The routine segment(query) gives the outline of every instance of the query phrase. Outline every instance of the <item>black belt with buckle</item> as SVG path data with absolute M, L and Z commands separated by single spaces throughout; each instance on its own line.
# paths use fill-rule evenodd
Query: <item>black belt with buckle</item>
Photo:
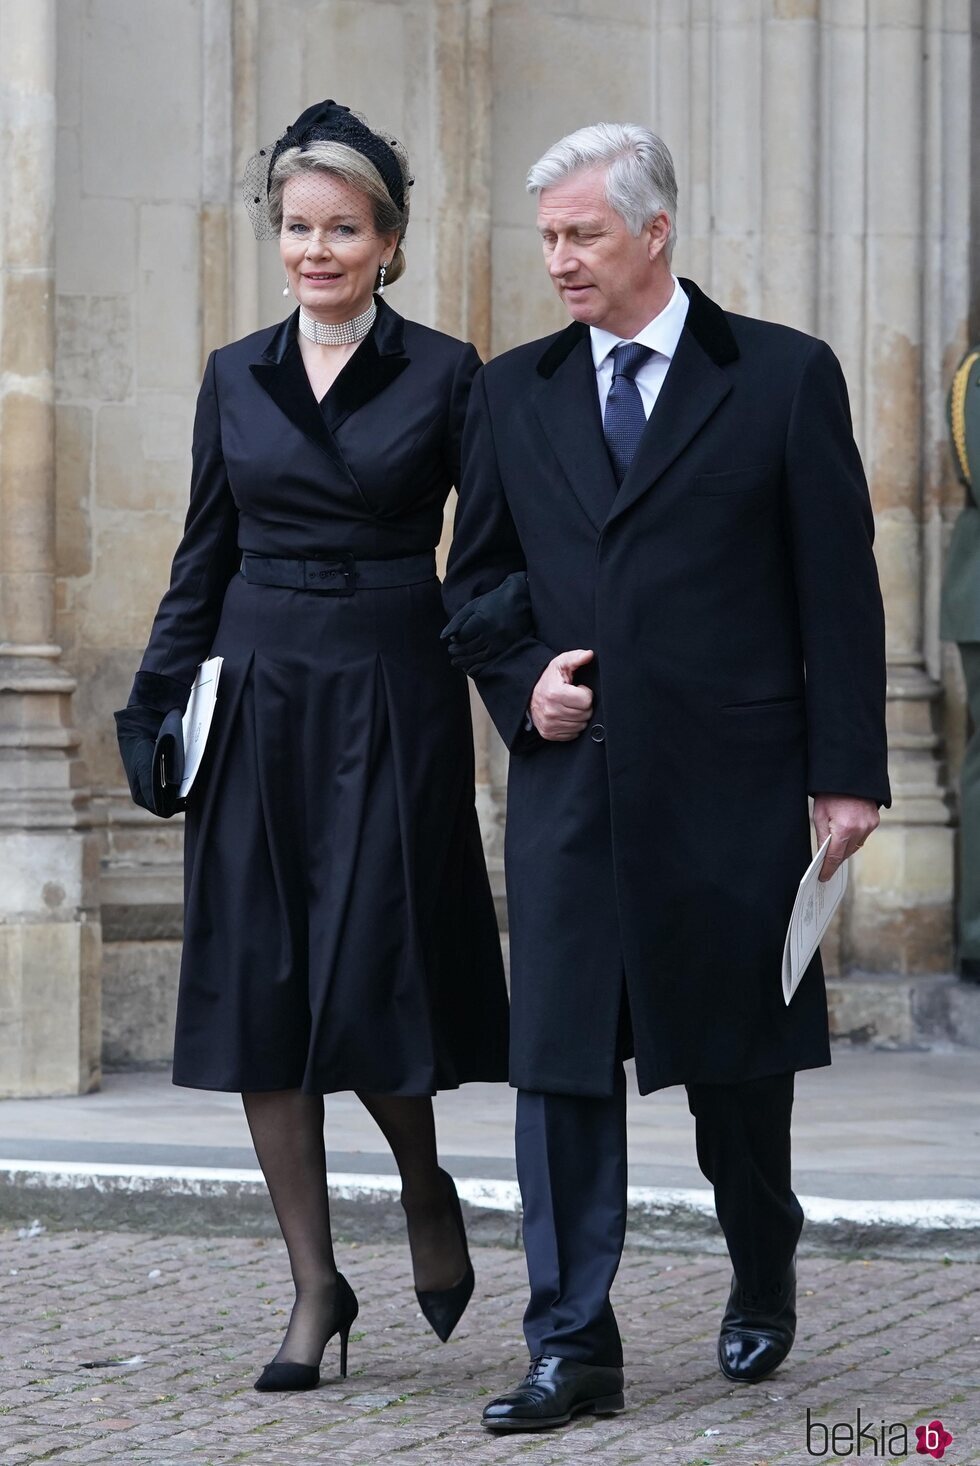
M 358 560 L 350 553 L 342 552 L 308 560 L 265 556 L 245 551 L 242 556 L 241 575 L 251 584 L 312 591 L 330 595 L 351 596 L 359 589 L 377 589 L 394 588 L 423 583 L 437 576 L 434 551 L 386 560 Z

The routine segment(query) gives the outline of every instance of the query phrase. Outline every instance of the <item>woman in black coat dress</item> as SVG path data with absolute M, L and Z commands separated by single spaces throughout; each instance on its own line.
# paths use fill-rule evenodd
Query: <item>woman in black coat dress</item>
M 153 810 L 152 749 L 165 713 L 185 706 L 200 661 L 223 657 L 216 714 L 201 769 L 186 802 L 184 942 L 175 1043 L 174 1082 L 184 1086 L 239 1091 L 289 1254 L 297 1296 L 283 1345 L 256 1385 L 272 1389 L 312 1387 L 327 1339 L 340 1332 L 342 1370 L 357 1300 L 334 1264 L 327 1199 L 323 1094 L 353 1088 L 379 1123 L 400 1167 L 417 1295 L 434 1330 L 448 1338 L 474 1286 L 455 1186 L 438 1166 L 430 1096 L 439 1088 L 506 1077 L 506 999 L 497 932 L 474 806 L 471 727 L 465 679 L 449 666 L 438 636 L 443 619 L 434 559 L 447 494 L 456 480 L 463 416 L 478 357 L 473 347 L 399 317 L 377 295 L 401 273 L 410 179 L 403 149 L 330 101 L 310 108 L 246 169 L 246 202 L 259 237 L 276 235 L 298 311 L 283 322 L 212 353 L 205 372 L 194 429 L 191 498 L 185 530 L 127 709 L 116 717 L 134 799 Z

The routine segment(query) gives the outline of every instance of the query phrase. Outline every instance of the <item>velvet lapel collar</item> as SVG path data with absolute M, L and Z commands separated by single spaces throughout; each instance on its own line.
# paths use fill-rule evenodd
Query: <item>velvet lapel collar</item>
M 404 319 L 379 300 L 377 318 L 370 332 L 344 367 L 321 405 L 316 401 L 305 370 L 297 340 L 298 309 L 278 325 L 260 358 L 249 366 L 254 377 L 293 424 L 345 472 L 350 473 L 332 433 L 350 415 L 373 398 L 408 366 L 410 360 L 404 353 Z
M 543 380 L 534 398 L 534 404 L 548 440 L 583 510 L 598 533 L 606 520 L 616 495 L 616 483 L 604 439 L 588 328 L 574 321 L 551 344 L 538 363 L 538 371 Z
M 381 392 L 408 367 L 410 359 L 405 352 L 404 335 L 405 320 L 381 300 L 377 300 L 377 319 L 370 332 L 347 363 L 322 402 L 321 409 L 329 430 L 334 431 L 351 415 Z
M 737 343 L 723 311 L 691 282 L 683 279 L 679 282 L 690 300 L 685 326 L 659 395 L 626 476 L 608 518 L 613 519 L 625 511 L 657 481 L 703 427 L 732 388 L 725 367 L 739 357 Z
M 250 364 L 250 370 L 255 378 L 293 425 L 330 458 L 337 467 L 348 473 L 347 467 L 331 434 L 328 430 L 306 374 L 296 337 L 298 309 L 278 325 L 260 359 Z

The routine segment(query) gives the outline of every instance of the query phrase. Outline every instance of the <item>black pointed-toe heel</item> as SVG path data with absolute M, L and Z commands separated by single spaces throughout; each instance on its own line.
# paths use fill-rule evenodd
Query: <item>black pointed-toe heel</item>
M 265 1367 L 253 1386 L 256 1390 L 264 1392 L 302 1391 L 316 1388 L 320 1381 L 319 1365 L 273 1361 Z M 345 1277 L 338 1273 L 337 1296 L 335 1314 L 323 1348 L 339 1332 L 340 1344 L 340 1377 L 347 1378 L 348 1345 L 350 1332 L 359 1310 L 357 1298 Z
M 309 1390 L 318 1387 L 320 1380 L 320 1371 L 318 1366 L 286 1362 L 272 1362 L 265 1366 L 260 1376 L 254 1383 L 255 1390 L 262 1392 L 280 1392 Z
M 468 1250 L 464 1221 L 455 1184 L 451 1176 L 443 1171 L 446 1182 L 451 1191 L 450 1202 L 466 1258 L 466 1266 L 462 1277 L 451 1287 L 441 1290 L 415 1290 L 421 1311 L 433 1330 L 442 1342 L 447 1342 L 468 1304 L 474 1290 L 475 1278 Z

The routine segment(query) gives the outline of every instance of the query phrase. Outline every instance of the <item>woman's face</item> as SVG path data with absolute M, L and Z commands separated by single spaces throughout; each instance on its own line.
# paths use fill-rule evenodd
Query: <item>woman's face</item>
M 379 235 L 375 230 L 371 203 L 367 196 L 345 181 L 318 169 L 288 177 L 283 188 L 283 217 L 280 235 L 280 251 L 292 293 L 311 315 L 325 322 L 343 322 L 368 310 L 381 262 L 390 263 L 396 246 L 397 235 Z

